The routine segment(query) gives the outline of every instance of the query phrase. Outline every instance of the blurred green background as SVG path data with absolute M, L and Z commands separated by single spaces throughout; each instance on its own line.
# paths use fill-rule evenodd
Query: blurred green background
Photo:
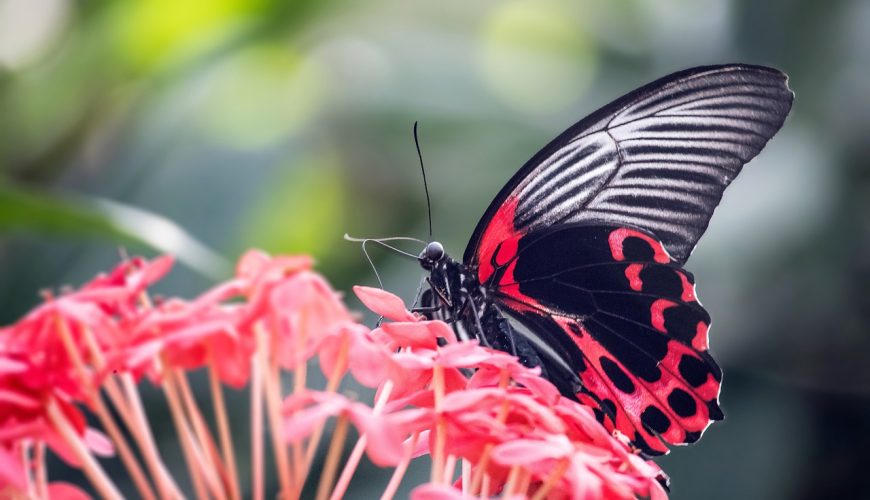
M 117 262 L 119 246 L 148 255 L 170 251 L 182 262 L 160 291 L 189 297 L 230 273 L 233 260 L 246 248 L 311 253 L 336 288 L 375 283 L 358 246 L 341 240 L 345 231 L 357 236 L 426 235 L 425 201 L 410 125 L 418 119 L 432 198 L 435 236 L 458 258 L 479 216 L 500 187 L 525 160 L 560 131 L 613 98 L 669 72 L 696 65 L 735 62 L 772 65 L 788 73 L 796 96 L 794 110 L 782 131 L 731 187 L 687 267 L 696 274 L 700 295 L 714 319 L 711 344 L 726 373 L 721 400 L 727 416 L 696 445 L 678 449 L 660 462 L 672 478 L 673 498 L 868 498 L 864 481 L 870 439 L 870 147 L 870 2 L 794 0 L 439 1 L 376 0 L 365 2 L 316 1 L 166 0 L 134 1 L 0 0 L 0 321 L 8 324 L 34 304 L 41 288 L 82 281 Z M 373 256 L 388 288 L 411 298 L 422 273 L 415 263 L 374 249 Z M 357 499 L 369 497 L 387 481 L 383 472 L 368 466 L 356 490 Z

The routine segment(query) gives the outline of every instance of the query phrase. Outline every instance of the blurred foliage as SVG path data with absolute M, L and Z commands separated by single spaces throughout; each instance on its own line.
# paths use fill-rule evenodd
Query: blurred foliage
M 730 189 L 689 265 L 715 322 L 711 345 L 727 372 L 722 397 L 728 420 L 714 426 L 698 445 L 675 451 L 663 464 L 673 479 L 673 498 L 820 498 L 861 496 L 861 465 L 870 437 L 870 171 L 867 164 L 870 123 L 870 3 L 858 0 L 772 0 L 458 1 L 373 0 L 369 2 L 243 0 L 124 1 L 0 0 L 0 318 L 10 322 L 35 302 L 39 288 L 81 281 L 117 260 L 117 246 L 175 252 L 186 265 L 166 285 L 167 292 L 189 296 L 209 285 L 209 273 L 229 274 L 218 255 L 231 262 L 245 247 L 258 246 L 273 252 L 311 252 L 338 287 L 375 281 L 357 245 L 342 241 L 341 236 L 427 235 L 425 203 L 410 127 L 418 119 L 432 197 L 435 234 L 456 257 L 492 196 L 522 163 L 558 132 L 607 101 L 666 73 L 694 65 L 740 61 L 777 66 L 789 74 L 798 98 L 784 129 Z M 375 263 L 390 288 L 411 297 L 421 276 L 414 262 L 373 249 Z M 373 466 L 360 481 L 360 498 L 366 497 L 365 483 L 384 478 Z
M 229 272 L 228 262 L 192 238 L 172 222 L 159 216 L 114 202 L 92 198 L 82 199 L 51 194 L 0 185 L 0 231 L 33 230 L 76 237 L 93 237 L 113 241 L 117 244 L 139 250 L 150 248 L 177 256 L 182 263 L 207 276 L 217 278 Z

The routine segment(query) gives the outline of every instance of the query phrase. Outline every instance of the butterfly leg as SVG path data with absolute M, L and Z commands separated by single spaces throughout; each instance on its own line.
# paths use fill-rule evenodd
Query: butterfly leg
M 426 280 L 429 285 L 431 290 L 433 294 L 437 295 L 444 307 L 452 310 L 453 304 L 449 297 L 443 292 L 435 285 L 430 277 L 427 277 Z
M 474 319 L 475 335 L 472 337 L 479 340 L 481 344 L 487 347 L 492 347 L 487 338 L 481 322 L 481 318 L 475 302 L 469 292 L 465 288 L 461 289 L 464 302 L 461 307 L 460 312 L 460 316 L 467 314 L 466 308 L 470 309 L 470 313 Z
M 411 309 L 410 311 L 414 313 L 420 313 L 428 317 L 433 313 L 437 312 L 442 310 L 442 306 L 418 306 Z
M 449 308 L 444 305 L 443 302 L 439 304 L 435 303 L 437 295 L 430 290 L 426 290 L 422 293 L 420 301 L 421 305 L 410 309 L 411 312 L 419 313 L 423 314 L 426 319 L 433 320 L 439 320 L 449 324 L 456 323 L 458 319 Z M 441 300 L 439 295 L 437 300 Z

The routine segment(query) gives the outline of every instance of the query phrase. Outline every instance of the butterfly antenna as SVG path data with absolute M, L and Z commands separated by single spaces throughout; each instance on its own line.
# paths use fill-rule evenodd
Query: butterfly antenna
M 371 238 L 359 238 L 353 237 L 345 233 L 344 238 L 346 241 L 362 243 L 364 245 L 369 242 L 376 243 L 384 247 L 397 253 L 414 259 L 418 259 L 418 255 L 407 252 L 385 242 L 390 241 L 414 241 L 426 245 L 426 242 L 416 238 L 408 237 Z
M 414 121 L 413 132 L 415 144 L 421 168 L 423 178 L 425 194 L 426 194 L 427 208 L 428 219 L 429 235 L 430 241 L 433 233 L 432 228 L 432 216 L 430 198 L 428 190 L 427 180 L 420 147 L 418 137 L 418 122 Z
M 375 265 L 368 252 L 366 248 L 366 244 L 372 240 L 364 240 L 361 244 L 362 251 L 370 265 L 375 275 L 379 285 L 379 288 L 384 289 L 384 286 Z

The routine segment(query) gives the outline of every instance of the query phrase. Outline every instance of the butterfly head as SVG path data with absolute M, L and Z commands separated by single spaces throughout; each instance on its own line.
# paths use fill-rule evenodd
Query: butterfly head
M 427 244 L 427 245 L 417 258 L 423 268 L 430 271 L 435 268 L 436 265 L 445 258 L 445 252 L 443 246 L 440 242 L 434 241 Z

